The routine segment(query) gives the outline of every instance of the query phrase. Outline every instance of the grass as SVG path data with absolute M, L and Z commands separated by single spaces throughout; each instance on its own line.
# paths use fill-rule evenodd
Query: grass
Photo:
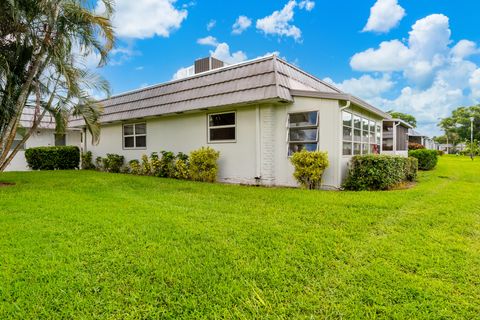
M 480 160 L 444 156 L 434 171 L 420 173 L 418 185 L 411 189 L 386 192 L 325 192 L 289 189 L 261 188 L 188 182 L 157 178 L 75 171 L 2 173 L 0 180 L 17 184 L 0 188 L 0 319 L 63 318 L 185 318 L 270 318 L 277 319 L 304 318 L 467 319 L 479 318 L 480 308 Z

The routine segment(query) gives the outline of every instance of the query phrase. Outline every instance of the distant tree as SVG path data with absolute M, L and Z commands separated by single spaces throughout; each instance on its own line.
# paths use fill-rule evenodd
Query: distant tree
M 471 124 L 470 117 L 474 117 L 474 125 L 473 127 L 474 139 L 480 140 L 480 105 L 473 105 L 475 106 L 464 107 L 460 107 L 452 111 L 451 116 L 446 118 L 442 119 L 438 125 L 449 137 L 449 143 L 452 137 L 452 141 L 456 141 L 457 143 L 463 141 L 470 141 Z
M 416 128 L 417 124 L 417 122 L 416 118 L 412 115 L 404 113 L 398 112 L 391 110 L 387 112 L 394 118 L 397 118 L 403 120 L 409 124 L 412 125 L 413 128 Z

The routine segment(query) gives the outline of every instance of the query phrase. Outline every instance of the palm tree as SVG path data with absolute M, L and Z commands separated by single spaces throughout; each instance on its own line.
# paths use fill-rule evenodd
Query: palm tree
M 100 58 L 99 66 L 105 65 L 108 53 L 114 46 L 114 35 L 110 19 L 113 11 L 112 0 L 102 0 L 106 13 L 97 14 L 87 0 L 6 0 L 0 2 L 0 172 L 4 170 L 24 143 L 36 129 L 45 115 L 50 114 L 55 120 L 57 133 L 64 133 L 69 116 L 82 116 L 95 142 L 99 139 L 100 129 L 98 120 L 103 108 L 91 95 L 92 91 L 109 93 L 109 84 L 97 75 L 87 70 L 82 64 L 82 58 L 90 54 L 97 54 Z M 30 128 L 20 128 L 20 119 L 26 108 L 30 108 L 34 110 Z M 15 137 L 22 130 L 23 141 L 11 150 Z

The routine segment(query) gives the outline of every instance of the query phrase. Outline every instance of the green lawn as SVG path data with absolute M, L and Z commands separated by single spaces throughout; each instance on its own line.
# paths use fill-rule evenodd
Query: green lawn
M 249 187 L 198 183 L 155 178 L 81 171 L 13 173 L 0 173 L 0 181 L 16 182 L 16 186 L 0 187 L 0 319 L 63 318 L 226 318 L 321 319 L 326 318 L 471 319 L 480 317 L 480 160 L 444 156 L 435 171 L 420 173 L 418 185 L 412 189 L 387 192 L 331 192 Z

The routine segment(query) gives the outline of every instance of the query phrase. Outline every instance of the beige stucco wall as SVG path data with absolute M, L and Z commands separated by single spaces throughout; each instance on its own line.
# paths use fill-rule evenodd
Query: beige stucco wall
M 147 145 L 146 149 L 124 150 L 122 146 L 122 123 L 109 124 L 102 127 L 101 139 L 99 145 L 91 145 L 89 135 L 87 141 L 87 150 L 93 151 L 93 157 L 104 156 L 108 153 L 117 153 L 125 156 L 127 162 L 133 159 L 140 159 L 142 155 L 163 150 L 188 153 L 193 150 L 208 145 L 220 152 L 219 167 L 219 180 L 225 182 L 254 184 L 257 176 L 261 176 L 261 183 L 267 185 L 298 186 L 293 177 L 293 169 L 288 156 L 287 129 L 287 118 L 289 113 L 307 111 L 319 111 L 319 150 L 328 152 L 330 164 L 324 175 L 323 183 L 327 188 L 341 186 L 341 171 L 339 166 L 341 158 L 341 123 L 339 102 L 336 100 L 296 97 L 294 103 L 286 104 L 262 104 L 258 105 L 233 107 L 185 114 L 166 116 L 143 120 L 130 121 L 130 123 L 147 122 Z M 237 137 L 236 142 L 226 143 L 207 143 L 207 113 L 236 110 L 237 122 Z
M 54 130 L 50 129 L 39 129 L 26 141 L 25 148 L 28 148 L 44 146 L 55 146 Z M 7 168 L 6 171 L 25 171 L 29 170 L 27 163 L 25 159 L 25 152 L 21 150 L 16 155 Z M 81 131 L 70 131 L 66 133 L 66 145 L 71 145 L 80 147 L 81 143 Z

